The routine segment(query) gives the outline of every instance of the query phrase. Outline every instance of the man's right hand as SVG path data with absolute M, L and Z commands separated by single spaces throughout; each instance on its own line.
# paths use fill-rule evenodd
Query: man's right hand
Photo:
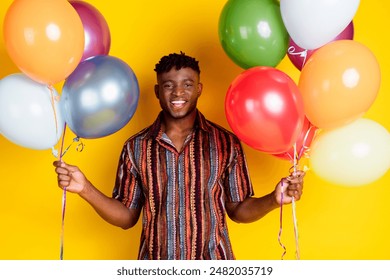
M 77 166 L 69 165 L 62 161 L 54 161 L 53 164 L 55 167 L 55 171 L 57 174 L 58 186 L 63 190 L 66 186 L 66 190 L 75 193 L 79 193 L 83 191 L 85 187 L 88 183 L 88 181 L 84 174 L 80 170 Z

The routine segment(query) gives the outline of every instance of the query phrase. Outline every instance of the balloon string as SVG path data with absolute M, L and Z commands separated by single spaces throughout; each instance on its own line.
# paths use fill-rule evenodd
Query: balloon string
M 297 153 L 296 142 L 294 145 L 294 153 L 293 157 L 289 152 L 284 153 L 289 157 L 291 163 L 293 163 L 294 171 L 295 172 L 296 172 L 296 168 L 297 162 L 298 161 L 301 159 L 302 155 L 306 154 L 309 150 L 310 148 L 311 147 L 307 145 L 308 138 L 310 133 L 312 129 L 316 129 L 316 127 L 312 125 L 311 125 L 307 131 L 303 139 L 301 149 Z M 291 173 L 291 169 L 290 167 L 290 171 Z M 315 133 L 317 132 L 316 130 Z
M 59 160 L 62 161 L 63 153 L 63 149 L 65 136 L 66 130 L 67 125 L 65 121 L 64 125 L 63 134 L 61 144 L 59 156 Z
M 295 240 L 296 248 L 296 259 L 299 260 L 300 258 L 299 241 L 298 228 L 297 224 L 296 211 L 296 206 L 294 196 L 292 199 L 292 213 L 293 217 L 294 231 Z
M 66 200 L 66 195 L 67 191 L 65 186 L 63 189 L 62 200 L 62 207 L 61 226 L 60 245 L 60 260 L 63 260 L 64 244 L 64 234 L 65 220 Z M 59 161 L 62 161 L 62 158 L 64 154 L 63 151 L 64 142 L 66 129 L 67 124 L 65 122 L 64 126 L 64 130 L 62 138 L 59 156 Z
M 60 245 L 60 260 L 63 260 L 64 244 L 64 234 L 65 218 L 66 200 L 66 187 L 63 188 L 62 203 L 62 221 L 61 228 Z
M 79 137 L 75 137 L 70 145 L 65 149 L 63 153 L 60 154 L 62 155 L 63 157 L 72 145 L 73 143 L 78 142 L 80 141 L 81 142 L 77 145 L 76 150 L 76 151 L 81 152 L 84 148 L 85 145 L 84 144 L 80 139 Z
M 293 146 L 294 152 L 294 159 L 293 172 L 293 176 L 295 176 L 297 171 L 297 167 L 299 158 L 298 157 L 296 144 L 295 142 Z
M 293 195 L 292 200 L 292 210 L 294 229 L 295 240 L 296 250 L 296 257 L 299 261 L 300 257 L 300 254 L 298 238 L 298 231 L 296 213 L 296 208 L 295 199 Z M 294 144 L 294 159 L 295 157 L 294 166 L 294 174 L 292 175 L 296 176 L 297 169 L 298 163 L 298 156 L 297 151 L 296 144 Z M 308 134 L 308 132 L 305 137 L 305 139 Z
M 48 89 L 50 90 L 51 99 L 51 103 L 54 115 L 55 124 L 56 130 L 56 135 L 58 135 L 58 127 L 57 114 L 55 106 L 55 99 L 54 94 L 53 87 L 52 85 L 48 85 Z
M 301 52 L 294 52 L 296 51 L 294 46 L 290 46 L 288 49 L 288 53 L 291 55 L 298 55 L 303 58 L 302 67 L 301 67 L 302 69 L 304 65 L 305 65 L 307 57 L 307 49 L 306 49 Z
M 315 126 L 311 125 L 307 131 L 303 140 L 303 144 L 298 154 L 298 159 L 300 159 L 305 152 L 308 151 L 309 147 L 310 146 L 307 146 L 308 135 L 309 136 L 311 130 L 316 128 Z
M 298 236 L 298 231 L 296 213 L 296 206 L 295 199 L 296 198 L 292 197 L 292 213 L 293 219 L 294 231 L 296 250 L 296 258 L 299 259 L 300 259 Z M 293 166 L 290 167 L 290 177 L 295 177 L 297 174 L 299 158 L 297 150 L 296 144 L 293 145 L 294 153 L 293 162 Z
M 63 188 L 62 201 L 62 208 L 61 225 L 60 246 L 60 260 L 63 260 L 64 246 L 64 238 L 65 220 L 66 202 L 67 188 L 65 187 Z M 65 134 L 67 125 L 65 122 L 64 129 L 64 130 L 61 143 L 60 151 L 58 155 L 59 162 L 60 160 L 61 162 L 63 157 L 75 141 L 76 142 L 80 141 L 80 137 L 75 137 L 72 142 L 65 150 L 63 149 L 64 145 Z M 77 145 L 76 150 L 80 152 L 84 149 L 84 144 L 81 142 Z
M 283 225 L 282 227 L 283 221 L 283 206 L 284 192 L 283 179 L 281 182 L 281 194 L 280 211 L 280 225 L 278 237 L 278 241 L 280 245 L 283 249 L 283 252 L 281 256 L 281 260 L 283 260 L 285 255 L 287 251 L 285 246 L 281 241 L 282 233 Z

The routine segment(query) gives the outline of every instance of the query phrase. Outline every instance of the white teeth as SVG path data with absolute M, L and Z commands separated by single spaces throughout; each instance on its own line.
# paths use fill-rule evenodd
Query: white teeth
M 185 101 L 172 101 L 171 103 L 175 105 L 180 105 L 185 103 Z

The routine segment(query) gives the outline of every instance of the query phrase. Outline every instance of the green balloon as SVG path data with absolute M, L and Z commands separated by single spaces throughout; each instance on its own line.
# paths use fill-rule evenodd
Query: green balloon
M 225 5 L 221 13 L 219 20 L 219 38 L 222 46 L 226 54 L 239 66 L 246 69 L 256 66 L 267 66 L 274 67 L 279 64 L 286 54 L 289 42 L 289 36 L 282 20 L 279 1 L 275 0 L 229 0 Z

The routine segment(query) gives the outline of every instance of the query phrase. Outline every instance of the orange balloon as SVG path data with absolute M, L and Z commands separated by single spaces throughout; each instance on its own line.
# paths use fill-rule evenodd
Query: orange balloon
M 10 57 L 19 69 L 32 79 L 38 82 L 52 85 L 65 79 L 77 66 L 82 56 L 84 48 L 84 31 L 82 22 L 77 12 L 67 0 L 15 0 L 10 6 L 5 16 L 4 23 L 4 36 L 6 48 Z
M 314 126 L 324 129 L 330 129 L 344 125 L 353 121 L 361 117 L 369 108 L 373 103 L 379 91 L 381 77 L 379 63 L 373 54 L 367 47 L 362 44 L 352 40 L 339 40 L 327 44 L 316 51 L 310 58 L 302 69 L 298 85 L 304 101 L 304 110 L 307 117 Z

